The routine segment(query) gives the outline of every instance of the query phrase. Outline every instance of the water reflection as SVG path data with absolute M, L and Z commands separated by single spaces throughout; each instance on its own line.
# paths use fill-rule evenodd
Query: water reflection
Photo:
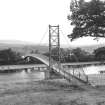
M 87 75 L 92 74 L 100 74 L 100 71 L 105 71 L 105 65 L 100 65 L 96 66 L 93 65 L 89 66 L 83 68 L 85 72 Z
M 39 80 L 44 79 L 44 72 L 26 72 L 23 70 L 24 71 L 13 73 L 0 73 L 0 83 L 7 83 L 20 82 L 24 82 L 35 81 Z

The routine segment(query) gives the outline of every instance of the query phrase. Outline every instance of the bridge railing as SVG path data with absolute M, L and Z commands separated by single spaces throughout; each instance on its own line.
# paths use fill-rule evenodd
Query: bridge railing
M 88 82 L 88 78 L 83 69 L 82 65 L 80 68 L 78 67 L 78 68 L 74 68 L 71 70 L 70 68 L 67 72 L 66 69 L 62 66 L 61 65 L 58 65 L 58 63 L 52 59 L 51 59 L 52 67 L 53 69 L 56 69 L 56 71 L 63 75 L 64 77 L 65 78 L 70 81 L 72 79 L 75 77 L 77 79 L 83 80 L 83 81 Z M 44 56 L 43 55 L 39 57 L 41 57 L 44 59 L 49 63 L 49 58 L 47 56 Z M 72 71 L 72 74 L 71 71 Z M 72 70 L 73 70 L 73 71 Z
M 57 71 L 61 74 L 63 75 L 63 77 L 70 81 L 71 78 L 71 80 L 75 77 L 77 79 L 85 81 L 83 82 L 88 82 L 88 80 L 87 76 L 83 70 L 83 68 L 73 68 L 72 66 L 72 70 L 70 67 L 69 70 L 67 70 L 62 66 L 61 65 L 59 69 L 59 66 L 57 63 L 54 65 L 53 66 L 54 69 L 58 69 Z

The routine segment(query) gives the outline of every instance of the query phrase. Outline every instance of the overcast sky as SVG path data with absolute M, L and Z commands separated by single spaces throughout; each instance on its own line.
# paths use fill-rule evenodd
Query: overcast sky
M 68 40 L 67 35 L 71 33 L 72 29 L 71 25 L 70 27 L 70 23 L 67 19 L 67 15 L 69 14 L 69 10 L 70 0 L 0 0 L 0 40 L 17 40 L 26 41 L 37 44 L 42 43 L 48 43 L 48 26 L 49 24 L 54 25 L 60 25 L 60 30 L 62 30 L 63 34 L 64 34 L 65 38 L 63 37 L 62 33 L 60 33 L 61 39 L 61 44 L 70 45 L 87 45 L 96 44 L 97 42 L 98 41 L 93 41 L 89 38 L 90 39 L 80 39 L 75 41 L 71 43 L 69 39 Z M 105 40 L 102 40 L 97 43 L 101 43 L 105 42 Z M 41 43 L 41 40 L 44 35 L 45 33 L 45 38 L 44 38 Z

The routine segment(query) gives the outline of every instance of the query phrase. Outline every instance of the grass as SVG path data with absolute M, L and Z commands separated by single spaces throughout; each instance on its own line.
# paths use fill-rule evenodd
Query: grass
M 6 83 L 5 82 L 4 87 L 0 87 L 0 105 L 105 105 L 105 86 L 101 87 L 99 87 L 99 86 L 94 89 L 94 88 L 89 89 L 84 87 L 85 86 L 79 86 L 73 85 L 67 82 L 63 79 L 54 79 L 52 80 L 47 80 L 35 81 L 23 83 L 18 82 L 16 83 L 12 83 L 10 84 Z

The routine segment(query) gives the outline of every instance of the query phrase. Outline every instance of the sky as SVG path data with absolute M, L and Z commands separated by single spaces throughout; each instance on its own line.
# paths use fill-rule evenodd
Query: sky
M 62 32 L 60 32 L 60 36 L 61 44 L 64 45 L 71 45 L 76 46 L 96 44 L 104 43 L 105 41 L 104 39 L 101 40 L 97 42 L 98 41 L 94 41 L 90 38 L 81 38 L 72 42 L 71 43 L 69 38 L 66 36 L 72 32 L 72 26 L 70 26 L 70 21 L 67 20 L 67 16 L 68 16 L 70 12 L 69 11 L 70 0 L 0 0 L 0 40 L 15 40 L 26 41 L 30 43 L 39 44 L 49 43 L 48 42 L 48 25 L 60 25 L 60 30 L 62 30 Z M 44 38 L 42 37 L 45 36 Z M 63 32 L 63 36 L 62 34 Z

